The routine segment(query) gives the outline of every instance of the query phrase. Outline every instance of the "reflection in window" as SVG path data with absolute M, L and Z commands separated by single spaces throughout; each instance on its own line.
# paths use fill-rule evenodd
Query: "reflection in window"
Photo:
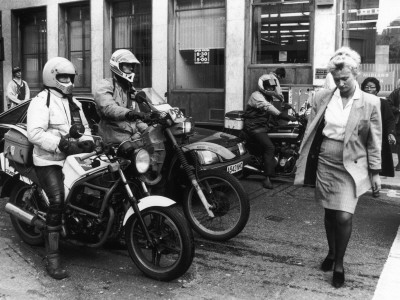
M 90 9 L 88 5 L 76 7 L 70 7 L 67 11 L 68 37 L 68 58 L 76 67 L 78 75 L 75 79 L 75 88 L 90 88 L 91 82 L 91 58 L 90 49 L 91 45 L 90 40 Z
M 20 47 L 22 55 L 21 59 L 22 76 L 28 84 L 30 88 L 38 88 L 42 87 L 42 70 L 47 58 L 47 44 L 46 15 L 45 11 L 35 12 L 30 11 L 29 13 L 20 15 L 21 44 Z
M 351 1 L 343 1 L 343 13 L 342 34 L 343 44 L 352 48 L 360 54 L 362 59 L 361 74 L 358 78 L 360 82 L 366 77 L 375 77 L 380 80 L 381 86 L 381 91 L 390 91 L 394 89 L 394 85 L 400 74 L 400 1 L 396 0 L 355 0 Z
M 113 21 L 112 32 L 113 52 L 119 49 L 128 49 L 133 53 L 140 62 L 140 66 L 135 71 L 134 86 L 142 88 L 151 86 L 151 74 L 152 46 L 151 41 L 152 37 L 151 32 L 151 1 L 136 0 L 126 1 L 114 2 L 112 6 L 112 23 Z
M 269 0 L 255 0 L 253 7 L 252 40 L 252 64 L 283 63 L 309 63 L 309 57 L 310 17 L 310 1 L 288 0 L 283 1 Z
M 225 47 L 225 0 L 178 0 L 176 8 L 176 23 L 177 27 L 176 34 L 176 88 L 181 89 L 212 88 L 224 88 L 224 75 L 225 67 L 224 63 Z

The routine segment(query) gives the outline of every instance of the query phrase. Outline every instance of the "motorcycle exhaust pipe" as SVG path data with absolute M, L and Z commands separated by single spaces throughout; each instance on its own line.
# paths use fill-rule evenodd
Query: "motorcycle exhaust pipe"
M 36 216 L 30 213 L 25 211 L 14 205 L 10 203 L 7 203 L 5 207 L 6 212 L 7 212 L 15 217 L 21 221 L 31 226 L 35 226 L 39 229 L 44 229 L 46 226 L 45 222 L 40 219 Z

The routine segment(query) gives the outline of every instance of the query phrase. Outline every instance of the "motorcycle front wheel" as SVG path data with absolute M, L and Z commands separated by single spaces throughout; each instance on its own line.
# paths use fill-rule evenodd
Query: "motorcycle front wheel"
M 184 217 L 175 207 L 151 207 L 141 211 L 141 215 L 153 242 L 149 243 L 140 225 L 140 221 L 135 214 L 129 218 L 125 228 L 125 235 L 126 243 L 130 256 L 138 268 L 147 276 L 153 279 L 163 281 L 169 281 L 178 278 L 186 272 L 192 263 L 194 256 L 194 241 L 193 234 Z
M 198 182 L 207 200 L 211 207 L 214 217 L 209 216 L 194 187 L 191 186 L 186 189 L 183 205 L 184 212 L 193 229 L 203 237 L 210 240 L 219 241 L 225 241 L 234 237 L 241 232 L 247 223 L 250 213 L 250 206 L 248 196 L 244 189 L 236 177 L 226 172 L 219 170 L 207 170 L 198 172 Z
M 45 205 L 41 202 L 42 198 L 38 195 L 37 190 L 32 188 L 30 185 L 19 182 L 13 187 L 10 195 L 9 202 L 22 209 L 32 214 L 35 214 L 39 211 L 46 211 Z M 10 214 L 11 221 L 13 226 L 15 230 L 23 241 L 28 244 L 35 246 L 43 244 L 44 240 L 42 231 L 34 227 L 29 225 Z

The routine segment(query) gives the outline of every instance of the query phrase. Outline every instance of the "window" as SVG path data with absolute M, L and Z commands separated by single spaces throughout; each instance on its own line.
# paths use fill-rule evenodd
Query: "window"
M 351 1 L 343 1 L 342 44 L 351 47 L 359 53 L 362 59 L 361 74 L 358 78 L 360 82 L 367 77 L 375 77 L 380 80 L 382 92 L 391 92 L 395 87 L 395 83 L 400 77 L 400 2 L 397 0 L 355 0 Z
M 28 84 L 30 88 L 42 88 L 42 69 L 47 60 L 47 49 L 46 16 L 45 11 L 40 11 L 38 12 L 34 12 L 24 13 L 19 16 L 20 21 L 21 43 L 20 47 L 21 51 L 21 58 L 22 76 Z
M 210 88 L 224 88 L 225 84 L 225 62 L 224 58 L 225 54 L 225 34 L 226 30 L 225 9 L 225 0 L 177 0 L 175 14 L 176 12 L 176 89 L 183 89 Z
M 151 75 L 152 47 L 151 41 L 152 37 L 151 32 L 151 1 L 135 0 L 133 1 L 122 1 L 114 2 L 112 6 L 112 51 L 120 49 L 128 49 L 133 53 L 140 62 L 140 67 L 134 71 L 136 71 L 134 82 L 134 86 L 137 87 L 142 88 L 151 86 Z
M 271 0 L 254 0 L 252 15 L 252 64 L 259 64 L 290 63 L 309 63 L 310 59 L 310 19 L 311 5 L 312 1 L 288 0 L 281 1 Z
M 77 69 L 78 76 L 76 76 L 74 84 L 75 84 L 75 90 L 88 90 L 91 86 L 91 56 L 90 49 L 91 45 L 90 38 L 90 9 L 89 5 L 82 5 L 84 6 L 72 7 L 67 8 L 68 43 L 68 57 Z

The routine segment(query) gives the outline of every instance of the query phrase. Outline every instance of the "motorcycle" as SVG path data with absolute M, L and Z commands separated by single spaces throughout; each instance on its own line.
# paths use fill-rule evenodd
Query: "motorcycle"
M 76 245 L 96 248 L 124 237 L 130 257 L 139 269 L 147 276 L 156 280 L 169 281 L 181 276 L 188 270 L 194 257 L 194 241 L 193 234 L 184 217 L 171 199 L 161 196 L 150 195 L 144 182 L 140 179 L 149 167 L 149 152 L 128 141 L 116 147 L 101 147 L 100 139 L 96 138 L 96 151 L 68 156 L 63 167 L 65 192 L 65 207 L 63 211 L 61 237 L 68 242 Z M 16 140 L 23 141 L 29 147 L 26 136 L 26 129 L 22 126 L 10 125 L 10 135 L 15 138 L 6 139 L 4 150 L 0 155 L 2 171 L 12 178 L 13 187 L 5 209 L 10 214 L 12 225 L 23 241 L 30 245 L 39 245 L 43 243 L 43 230 L 46 225 L 46 213 L 49 202 L 45 193 L 39 186 L 34 168 L 19 160 L 18 155 L 26 152 Z M 82 134 L 74 124 L 69 133 L 70 137 L 77 138 Z
M 250 212 L 250 206 L 247 194 L 236 177 L 224 171 L 213 169 L 206 169 L 204 161 L 210 153 L 223 161 L 227 161 L 234 158 L 234 154 L 227 149 L 214 143 L 206 142 L 188 143 L 188 137 L 193 133 L 193 124 L 190 118 L 186 118 L 178 108 L 173 108 L 151 89 L 144 89 L 136 94 L 135 99 L 139 104 L 141 111 L 157 113 L 162 116 L 154 121 L 142 136 L 148 141 L 146 145 L 156 145 L 159 158 L 155 176 L 147 181 L 153 183 L 155 193 L 165 194 L 170 197 L 180 200 L 186 217 L 194 230 L 204 238 L 217 241 L 224 241 L 234 237 L 241 232 L 247 223 Z
M 299 113 L 289 104 L 285 104 L 285 107 L 292 110 L 292 115 L 296 117 L 296 121 L 285 124 L 280 124 L 275 121 L 270 127 L 268 134 L 275 147 L 275 176 L 294 177 L 296 169 L 296 162 L 299 156 L 299 150 L 305 131 L 307 123 L 307 118 L 306 109 L 301 109 Z M 256 142 L 243 130 L 244 122 L 243 115 L 245 111 L 230 111 L 225 114 L 225 131 L 236 136 L 241 140 L 245 140 L 245 145 L 252 156 L 250 163 L 244 166 L 243 175 L 245 177 L 249 175 L 259 175 L 264 173 L 263 168 L 263 162 L 262 151 Z M 305 107 L 308 107 L 306 102 Z

